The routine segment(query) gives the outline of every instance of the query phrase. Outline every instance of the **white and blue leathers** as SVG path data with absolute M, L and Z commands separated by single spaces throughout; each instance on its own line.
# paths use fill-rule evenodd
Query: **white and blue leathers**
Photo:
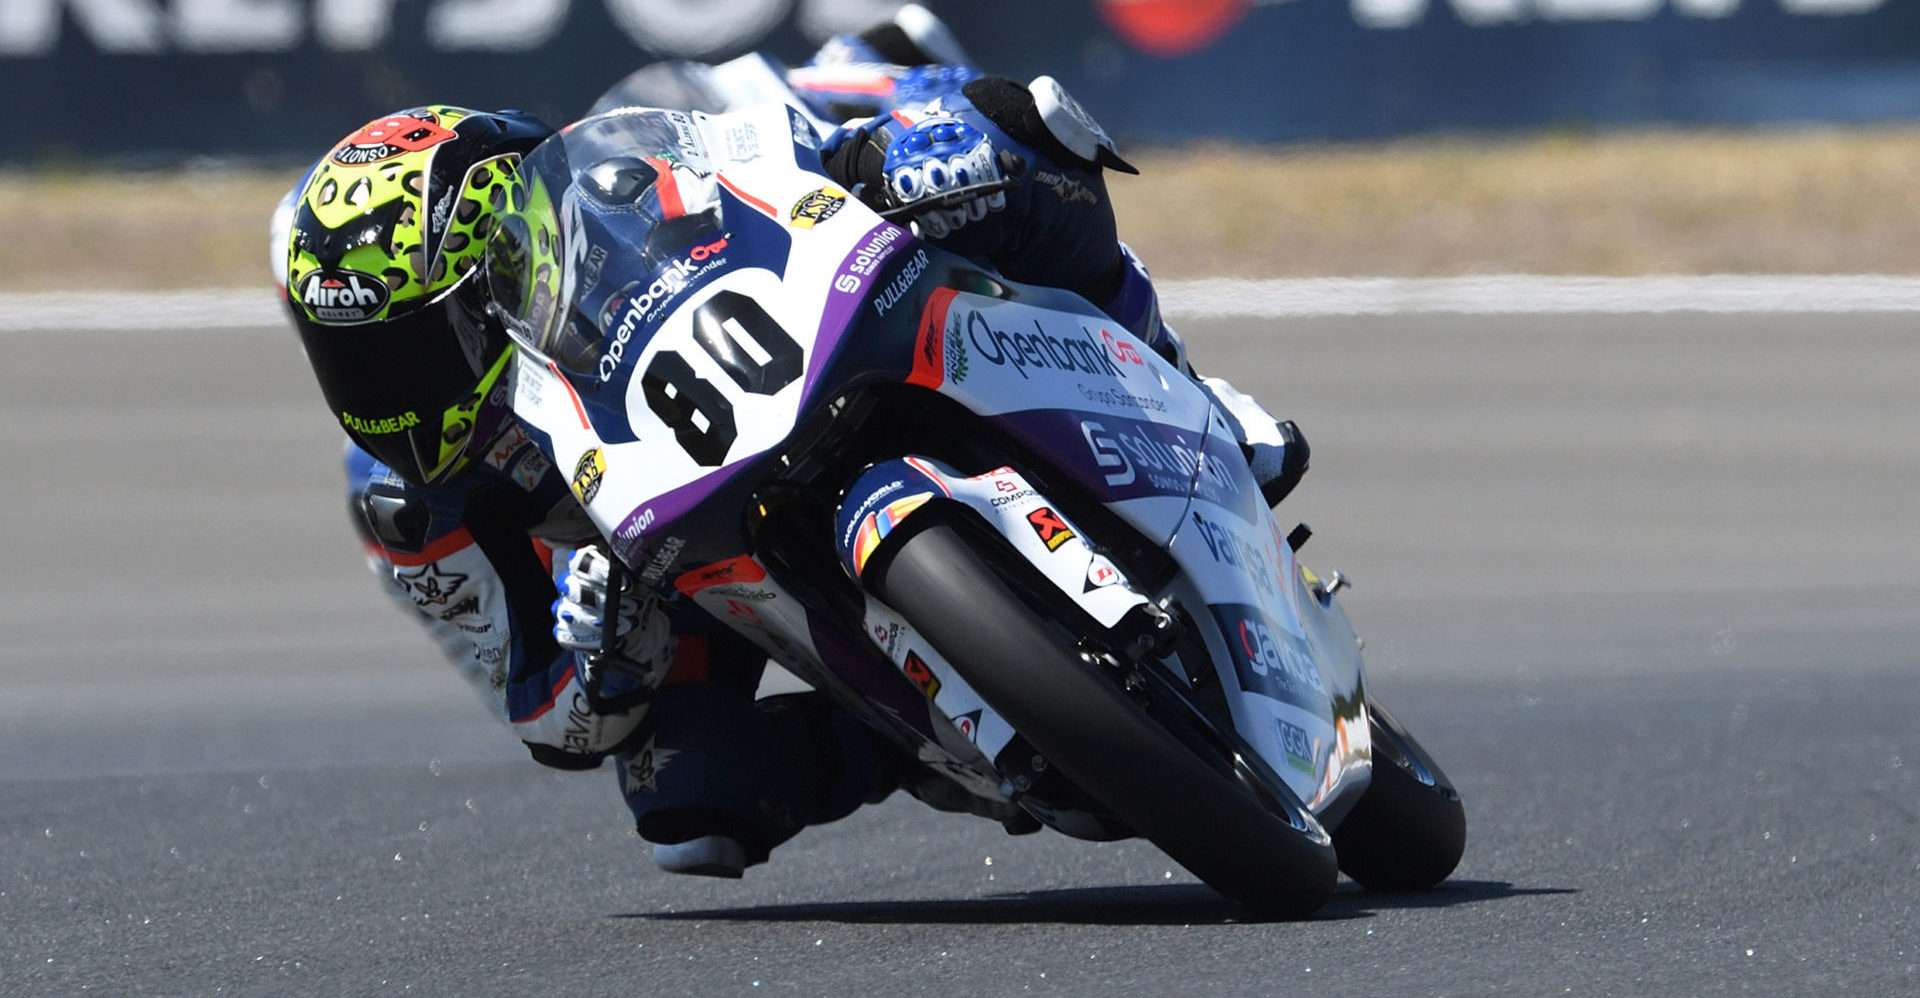
M 591 710 L 582 685 L 583 657 L 560 647 L 552 634 L 556 563 L 564 570 L 568 550 L 596 538 L 566 481 L 513 420 L 507 420 L 482 459 L 441 487 L 411 487 L 362 451 L 347 447 L 348 499 L 374 571 L 432 633 L 444 651 L 539 762 L 564 769 L 597 769 L 613 758 L 622 793 L 644 838 L 662 844 L 721 834 L 739 843 L 749 864 L 807 825 L 832 821 L 893 789 L 899 770 L 878 738 L 812 693 L 755 700 L 765 655 L 661 582 L 648 610 L 665 615 L 672 635 L 657 649 L 664 678 L 648 704 L 607 716 Z

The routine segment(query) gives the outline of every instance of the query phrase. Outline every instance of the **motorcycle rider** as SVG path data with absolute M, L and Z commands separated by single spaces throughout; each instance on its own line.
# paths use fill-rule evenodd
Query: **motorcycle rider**
M 890 746 L 812 693 L 753 699 L 766 663 L 760 651 L 670 591 L 608 598 L 608 561 L 592 544 L 597 535 L 568 485 L 512 415 L 503 382 L 514 349 L 490 311 L 481 258 L 521 158 L 554 130 L 531 115 L 439 106 L 406 110 L 369 122 L 316 161 L 277 208 L 271 227 L 271 264 L 326 400 L 345 431 L 349 511 L 374 571 L 543 765 L 580 771 L 614 759 L 622 793 L 663 870 L 736 877 L 806 825 L 829 822 L 890 793 L 907 767 Z M 964 58 L 937 18 L 910 4 L 885 25 L 830 41 L 818 61 L 841 61 L 882 48 L 916 62 Z M 596 712 L 585 694 L 591 680 L 615 687 L 624 673 L 644 673 L 653 689 L 646 705 Z M 614 667 L 590 676 L 609 610 L 617 617 Z
M 480 260 L 522 156 L 553 130 L 528 115 L 437 106 L 407 110 L 368 123 L 315 164 L 287 206 L 288 239 L 280 245 L 286 300 L 326 399 L 348 435 L 349 503 L 374 567 L 529 747 L 536 761 L 563 769 L 591 769 L 614 757 L 623 795 L 666 870 L 736 877 L 804 826 L 834 820 L 894 790 L 906 765 L 874 734 L 812 693 L 753 700 L 765 662 L 759 651 L 670 591 L 608 594 L 608 563 L 566 480 L 514 419 L 504 375 L 514 350 L 492 309 Z M 1103 132 L 1047 77 L 1028 86 L 933 61 L 911 35 L 841 40 L 853 57 L 887 58 L 893 79 L 912 79 L 876 108 L 889 116 L 856 122 L 829 138 L 826 169 L 876 207 L 913 209 L 922 235 L 998 267 L 1011 278 L 1077 290 L 1185 369 L 1184 346 L 1160 319 L 1150 279 L 1118 238 L 1100 170 L 1127 167 Z M 1233 419 L 1269 501 L 1277 502 L 1305 470 L 1305 441 L 1222 381 L 1203 381 Z M 644 674 L 648 701 L 622 710 L 593 710 L 586 685 Z M 593 668 L 608 613 L 614 614 L 618 670 Z
M 372 564 L 542 764 L 572 770 L 597 768 L 613 757 L 624 797 L 663 869 L 734 876 L 805 826 L 834 820 L 892 791 L 902 769 L 889 746 L 813 692 L 753 699 L 766 661 L 759 651 L 682 599 L 636 591 L 608 601 L 606 557 L 587 545 L 598 537 L 568 485 L 511 414 L 505 374 L 516 349 L 490 310 L 481 257 L 523 155 L 553 130 L 530 115 L 433 106 L 389 114 L 352 133 L 318 162 L 296 190 L 282 247 L 286 303 L 324 396 L 347 436 L 348 503 Z M 651 700 L 622 710 L 593 710 L 586 688 L 596 680 L 618 695 L 621 674 L 643 674 Z M 593 670 L 610 601 L 619 617 L 614 669 Z

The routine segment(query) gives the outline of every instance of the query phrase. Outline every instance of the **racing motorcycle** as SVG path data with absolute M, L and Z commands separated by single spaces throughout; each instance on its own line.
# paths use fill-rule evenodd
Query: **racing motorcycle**
M 552 137 L 523 161 L 487 259 L 497 308 L 517 338 L 513 406 L 559 467 L 621 565 L 644 584 L 672 587 L 897 743 L 922 766 L 916 796 L 937 806 L 1095 841 L 1142 835 L 1219 892 L 1264 916 L 1304 916 L 1328 899 L 1340 871 L 1375 890 L 1420 889 L 1445 879 L 1464 850 L 1464 810 L 1443 771 L 1365 688 L 1358 641 L 1336 597 L 1344 579 L 1314 574 L 1296 558 L 1308 529 L 1280 530 L 1222 417 L 1201 387 L 1082 298 L 1057 289 L 1020 285 L 930 244 L 866 207 L 822 172 L 816 129 L 793 107 L 778 104 L 720 115 L 626 108 L 586 119 Z M 614 707 L 611 684 L 592 693 Z

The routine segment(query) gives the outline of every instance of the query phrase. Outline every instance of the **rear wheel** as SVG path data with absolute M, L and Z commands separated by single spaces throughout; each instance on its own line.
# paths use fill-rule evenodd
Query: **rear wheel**
M 1083 659 L 1071 629 L 1030 607 L 955 527 L 939 523 L 909 535 L 890 559 L 872 566 L 865 581 L 939 650 L 972 687 L 1024 736 L 1047 762 L 1213 888 L 1264 917 L 1300 917 L 1320 907 L 1330 894 L 1339 875 L 1327 833 L 1301 808 L 1293 823 L 1261 804 L 1235 776 L 1229 759 L 1203 759 L 1133 702 L 1106 669 Z
M 1367 702 L 1373 746 L 1372 781 L 1364 795 L 1332 834 L 1341 871 L 1369 890 L 1386 892 L 1416 890 L 1435 886 L 1452 873 L 1464 851 L 1466 827 L 1463 804 L 1445 775 L 1400 723 L 1369 697 Z

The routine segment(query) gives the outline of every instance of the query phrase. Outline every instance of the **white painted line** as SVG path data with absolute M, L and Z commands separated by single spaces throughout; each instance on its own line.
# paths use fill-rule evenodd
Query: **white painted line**
M 44 292 L 0 294 L 0 332 L 101 330 L 106 331 L 143 331 L 283 327 L 287 316 L 274 288 L 259 288 L 110 292 Z
M 1632 278 L 1501 275 L 1464 278 L 1399 278 L 1213 279 L 1159 282 L 1163 311 L 1175 318 L 1247 317 L 1254 318 L 1451 313 L 1481 314 L 1648 313 L 1678 312 L 1763 313 L 1920 312 L 1920 277 L 1868 275 L 1810 276 L 1680 276 Z M 0 294 L 0 332 L 101 330 L 106 331 L 283 328 L 286 314 L 270 287 L 146 292 L 47 292 Z
M 1162 309 L 1170 316 L 1187 318 L 1439 313 L 1508 314 L 1714 312 L 1721 313 L 1813 313 L 1920 310 L 1920 277 L 1867 275 L 1815 276 L 1681 276 L 1630 278 L 1504 275 L 1466 278 L 1337 278 L 1270 280 L 1214 279 L 1161 283 Z

